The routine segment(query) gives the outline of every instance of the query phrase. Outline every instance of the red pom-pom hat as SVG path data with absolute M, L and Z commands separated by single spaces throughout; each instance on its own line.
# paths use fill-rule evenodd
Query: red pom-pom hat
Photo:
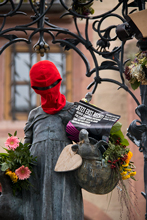
M 60 74 L 54 63 L 51 62 L 47 60 L 43 60 L 45 61 L 40 61 L 32 66 L 31 70 L 30 71 L 30 76 L 31 86 L 34 90 L 36 93 L 41 95 L 41 105 L 44 111 L 49 114 L 54 114 L 61 110 L 65 105 L 66 103 L 66 99 L 64 95 L 60 93 L 60 89 L 61 81 L 62 79 Z

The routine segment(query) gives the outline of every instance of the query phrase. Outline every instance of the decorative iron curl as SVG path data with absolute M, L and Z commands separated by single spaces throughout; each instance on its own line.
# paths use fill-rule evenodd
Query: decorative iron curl
M 32 18 L 34 20 L 33 21 L 27 24 L 18 26 L 4 30 L 3 29 L 5 25 L 6 21 L 7 18 L 10 17 L 14 16 L 17 14 L 27 15 L 26 13 L 19 11 L 18 11 L 22 4 L 23 0 L 20 0 L 17 6 L 15 7 L 14 1 L 10 0 L 11 5 L 12 9 L 8 13 L 4 14 L 0 14 L 0 17 L 3 17 L 3 22 L 0 29 L 0 37 L 2 37 L 9 40 L 0 50 L 0 54 L 9 46 L 14 43 L 19 42 L 25 42 L 29 44 L 31 43 L 31 37 L 29 37 L 29 41 L 27 38 L 20 38 L 16 35 L 10 33 L 13 31 L 22 31 L 26 33 L 26 35 L 28 35 L 27 31 L 29 30 L 34 31 L 34 34 L 33 34 L 29 35 L 32 36 L 36 33 L 40 32 L 40 38 L 36 46 L 39 46 L 39 51 L 42 56 L 44 55 L 44 52 L 48 52 L 49 46 L 45 41 L 44 38 L 44 32 L 48 32 L 45 28 L 42 32 L 43 27 L 44 28 L 44 24 L 48 24 L 47 25 L 52 27 L 53 28 L 59 28 L 47 22 L 45 15 L 47 12 L 51 7 L 53 4 L 54 0 L 51 0 L 51 1 L 47 8 L 45 10 L 45 0 L 40 1 L 40 4 L 36 5 L 38 6 L 38 9 L 36 9 L 36 8 L 32 2 L 32 0 L 29 0 L 31 7 L 35 14 Z M 3 6 L 7 4 L 9 0 L 5 0 L 0 6 Z M 36 24 L 36 22 L 38 27 L 36 32 L 36 28 L 32 28 L 31 26 L 35 24 Z M 38 51 L 38 47 L 36 51 L 37 53 Z M 8 34 L 8 35 L 6 34 L 7 32 Z
M 6 14 L 0 14 L 0 17 L 4 17 L 13 16 L 17 14 L 19 14 L 28 15 L 25 13 L 17 10 L 21 9 L 20 8 L 22 4 L 23 0 L 20 0 L 20 1 L 16 7 L 15 6 L 14 2 L 12 1 L 14 0 L 4 0 L 1 4 L 0 2 L 0 7 L 5 5 L 10 2 L 12 9 L 13 10 L 9 10 L 11 11 Z

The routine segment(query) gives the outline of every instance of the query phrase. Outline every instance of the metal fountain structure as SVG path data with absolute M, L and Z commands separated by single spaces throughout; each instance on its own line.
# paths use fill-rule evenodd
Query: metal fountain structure
M 72 0 L 70 6 L 68 1 L 62 0 L 56 1 L 56 0 L 47 1 L 43 0 L 38 1 L 36 0 L 28 0 L 28 4 L 30 4 L 33 14 L 31 22 L 23 25 L 11 27 L 5 29 L 5 25 L 8 18 L 19 14 L 23 16 L 28 14 L 20 10 L 24 0 L 15 1 L 13 0 L 4 0 L 0 2 L 0 8 L 3 8 L 8 5 L 10 9 L 7 13 L 0 12 L 0 17 L 2 21 L 0 25 L 0 37 L 8 40 L 8 42 L 0 48 L 0 55 L 9 46 L 18 42 L 26 42 L 26 44 L 30 44 L 34 35 L 39 34 L 38 42 L 33 46 L 35 51 L 40 53 L 41 56 L 49 52 L 49 46 L 44 39 L 44 33 L 48 34 L 52 39 L 52 44 L 59 44 L 66 50 L 72 49 L 79 55 L 85 64 L 86 68 L 86 77 L 93 76 L 93 80 L 87 89 L 92 89 L 92 94 L 94 94 L 99 84 L 105 81 L 116 84 L 130 94 L 137 104 L 136 113 L 142 121 L 135 120 L 131 123 L 128 129 L 128 137 L 139 147 L 139 151 L 143 153 L 144 157 L 144 176 L 145 192 L 141 192 L 145 199 L 147 194 L 147 97 L 147 86 L 143 85 L 140 86 L 141 98 L 142 103 L 140 104 L 138 100 L 125 83 L 124 74 L 124 68 L 126 61 L 123 60 L 124 50 L 124 46 L 127 40 L 132 38 L 134 36 L 138 41 L 138 47 L 142 50 L 147 50 L 147 39 L 143 39 L 142 35 L 138 34 L 138 30 L 134 31 L 135 30 L 127 20 L 129 13 L 132 13 L 136 10 L 140 11 L 145 9 L 146 0 L 132 0 L 131 2 L 128 0 L 118 0 L 118 3 L 111 10 L 99 15 L 91 15 L 90 10 L 88 6 L 92 4 L 94 0 L 85 1 L 81 0 Z M 71 16 L 74 22 L 77 34 L 69 31 L 69 30 L 50 23 L 46 15 L 57 2 L 63 7 L 65 13 L 61 16 Z M 99 72 L 104 70 L 111 70 L 118 71 L 120 75 L 120 82 L 110 78 L 100 78 Z M 90 21 L 92 24 L 93 31 L 97 33 L 99 39 L 95 48 L 89 40 L 88 30 Z M 91 69 L 90 68 L 89 62 L 83 53 L 77 47 L 78 44 L 82 44 L 90 53 L 94 63 L 95 68 Z M 102 30 L 102 25 L 105 19 L 115 17 L 120 20 L 120 25 L 112 25 Z M 82 36 L 77 21 L 79 18 L 85 20 L 85 36 Z M 110 50 L 110 46 L 112 42 L 117 40 L 119 38 L 121 45 Z M 25 38 L 21 38 L 12 32 L 17 30 L 17 33 L 25 33 L 27 37 Z M 105 60 L 99 65 L 96 55 L 102 56 Z M 114 12 L 120 7 L 123 15 L 119 15 Z M 111 32 L 115 30 L 117 34 L 111 38 Z M 96 4 L 103 4 L 104 1 L 100 0 Z M 146 209 L 145 219 L 147 219 L 147 204 Z M 79 13 L 78 9 L 81 9 L 81 13 Z M 37 28 L 33 26 L 37 23 Z M 138 121 L 141 125 L 136 125 Z

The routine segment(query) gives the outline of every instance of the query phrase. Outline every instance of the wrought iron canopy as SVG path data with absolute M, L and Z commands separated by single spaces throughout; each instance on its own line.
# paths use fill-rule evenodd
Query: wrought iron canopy
M 72 49 L 77 52 L 84 62 L 86 67 L 86 76 L 89 77 L 95 74 L 94 80 L 88 87 L 89 90 L 92 86 L 93 88 L 92 93 L 94 93 L 99 83 L 106 81 L 114 83 L 120 86 L 118 88 L 122 88 L 129 92 L 139 106 L 138 101 L 134 95 L 125 84 L 123 73 L 124 69 L 125 61 L 123 59 L 124 46 L 125 42 L 129 39 L 135 34 L 132 29 L 130 25 L 126 22 L 125 17 L 131 12 L 128 10 L 141 10 L 145 9 L 145 0 L 140 1 L 138 0 L 134 0 L 130 4 L 128 0 L 119 0 L 117 5 L 111 9 L 111 10 L 99 15 L 91 15 L 91 9 L 89 6 L 95 1 L 91 0 L 81 4 L 82 1 L 75 0 L 73 1 L 54 0 L 48 1 L 43 0 L 41 1 L 32 0 L 26 1 L 21 0 L 19 1 L 7 0 L 3 0 L 0 4 L 1 8 L 2 8 L 0 16 L 2 23 L 0 29 L 0 37 L 7 39 L 8 41 L 0 50 L 0 54 L 10 45 L 21 41 L 30 44 L 33 36 L 39 33 L 39 38 L 38 42 L 34 45 L 34 49 L 38 54 L 38 52 L 42 55 L 49 52 L 49 45 L 45 42 L 44 37 L 44 33 L 49 34 L 52 39 L 52 44 L 60 44 L 66 50 Z M 74 22 L 77 32 L 76 34 L 64 28 L 59 27 L 49 22 L 49 18 L 45 16 L 53 12 L 55 9 L 61 11 L 66 12 L 61 16 L 70 16 L 73 18 Z M 7 28 L 5 29 L 6 22 L 8 18 L 13 17 L 19 14 L 24 18 L 27 16 L 26 12 L 22 11 L 23 7 L 27 9 L 31 8 L 33 14 L 31 17 L 32 21 L 30 23 L 13 27 Z M 120 74 L 121 82 L 116 81 L 111 79 L 103 78 L 99 77 L 99 72 L 106 69 L 111 69 L 119 72 Z M 89 39 L 88 32 L 89 23 L 90 19 L 93 23 L 93 29 L 98 35 L 99 40 L 97 42 L 95 46 L 93 46 Z M 91 69 L 90 68 L 89 62 L 82 52 L 77 47 L 78 44 L 83 44 L 90 53 L 94 62 L 95 68 Z M 120 20 L 120 26 L 112 25 L 103 30 L 102 27 L 103 22 L 110 17 L 115 17 Z M 111 50 L 109 50 L 111 42 L 116 40 L 120 35 L 127 34 L 122 40 L 121 46 L 116 47 Z M 77 19 L 85 19 L 85 39 L 82 35 L 79 29 Z M 97 54 L 107 59 L 99 65 L 96 56 Z M 122 16 L 114 13 L 120 6 L 122 9 Z M 23 32 L 26 34 L 26 38 L 19 37 L 19 33 Z M 111 32 L 116 29 L 116 35 L 113 37 L 111 37 Z M 17 35 L 13 33 L 14 31 L 18 33 Z M 6 13 L 4 9 L 8 9 Z M 62 35 L 62 38 L 58 38 Z

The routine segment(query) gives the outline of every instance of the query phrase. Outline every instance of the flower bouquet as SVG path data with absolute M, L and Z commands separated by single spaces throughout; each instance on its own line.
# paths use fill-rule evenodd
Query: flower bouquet
M 132 188 L 132 185 L 130 179 L 134 180 L 136 181 L 135 177 L 136 173 L 134 164 L 131 160 L 133 154 L 127 146 L 129 145 L 129 142 L 125 139 L 123 134 L 121 130 L 122 125 L 120 122 L 116 122 L 111 129 L 109 138 L 108 147 L 105 152 L 104 151 L 103 158 L 104 158 L 106 163 L 110 164 L 110 166 L 113 172 L 118 176 L 119 180 L 117 187 L 118 193 L 118 197 L 120 201 L 121 206 L 120 213 L 120 219 L 122 219 L 123 209 L 123 205 L 124 203 L 126 207 L 128 212 L 127 219 L 134 219 L 134 213 L 133 209 L 138 216 L 138 210 L 135 202 L 137 199 L 134 188 Z M 129 192 L 124 182 L 124 181 L 128 180 L 129 186 Z M 133 202 L 132 199 L 132 195 L 135 199 Z
M 131 86 L 134 90 L 138 88 L 140 86 L 140 82 L 143 85 L 147 85 L 147 51 L 140 51 L 136 56 L 136 58 L 131 63 L 131 65 L 127 66 L 126 66 L 125 70 L 124 74 L 125 72 L 126 79 L 130 82 Z
M 12 185 L 13 193 L 17 190 L 21 191 L 22 188 L 29 189 L 30 184 L 28 180 L 33 170 L 32 171 L 32 166 L 35 165 L 36 159 L 36 157 L 33 157 L 30 153 L 29 148 L 29 144 L 24 144 L 21 142 L 19 140 L 16 135 L 17 135 L 17 132 L 15 132 L 13 137 L 11 134 L 7 134 L 10 136 L 6 139 L 5 146 L 8 147 L 3 149 L 5 149 L 7 153 L 0 153 L 0 161 L 1 171 L 5 172 L 5 175 L 8 175 L 12 181 Z
M 129 178 L 135 180 L 134 176 L 136 175 L 136 171 L 134 171 L 135 167 L 133 162 L 129 160 L 132 158 L 133 154 L 127 146 L 129 145 L 127 139 L 125 139 L 123 134 L 121 130 L 121 126 L 122 126 L 120 122 L 116 122 L 112 128 L 110 132 L 110 134 L 108 146 L 107 150 L 104 152 L 103 156 L 106 162 L 106 163 L 110 163 L 111 167 L 111 169 L 113 169 L 118 173 L 120 181 L 121 180 L 125 180 Z

